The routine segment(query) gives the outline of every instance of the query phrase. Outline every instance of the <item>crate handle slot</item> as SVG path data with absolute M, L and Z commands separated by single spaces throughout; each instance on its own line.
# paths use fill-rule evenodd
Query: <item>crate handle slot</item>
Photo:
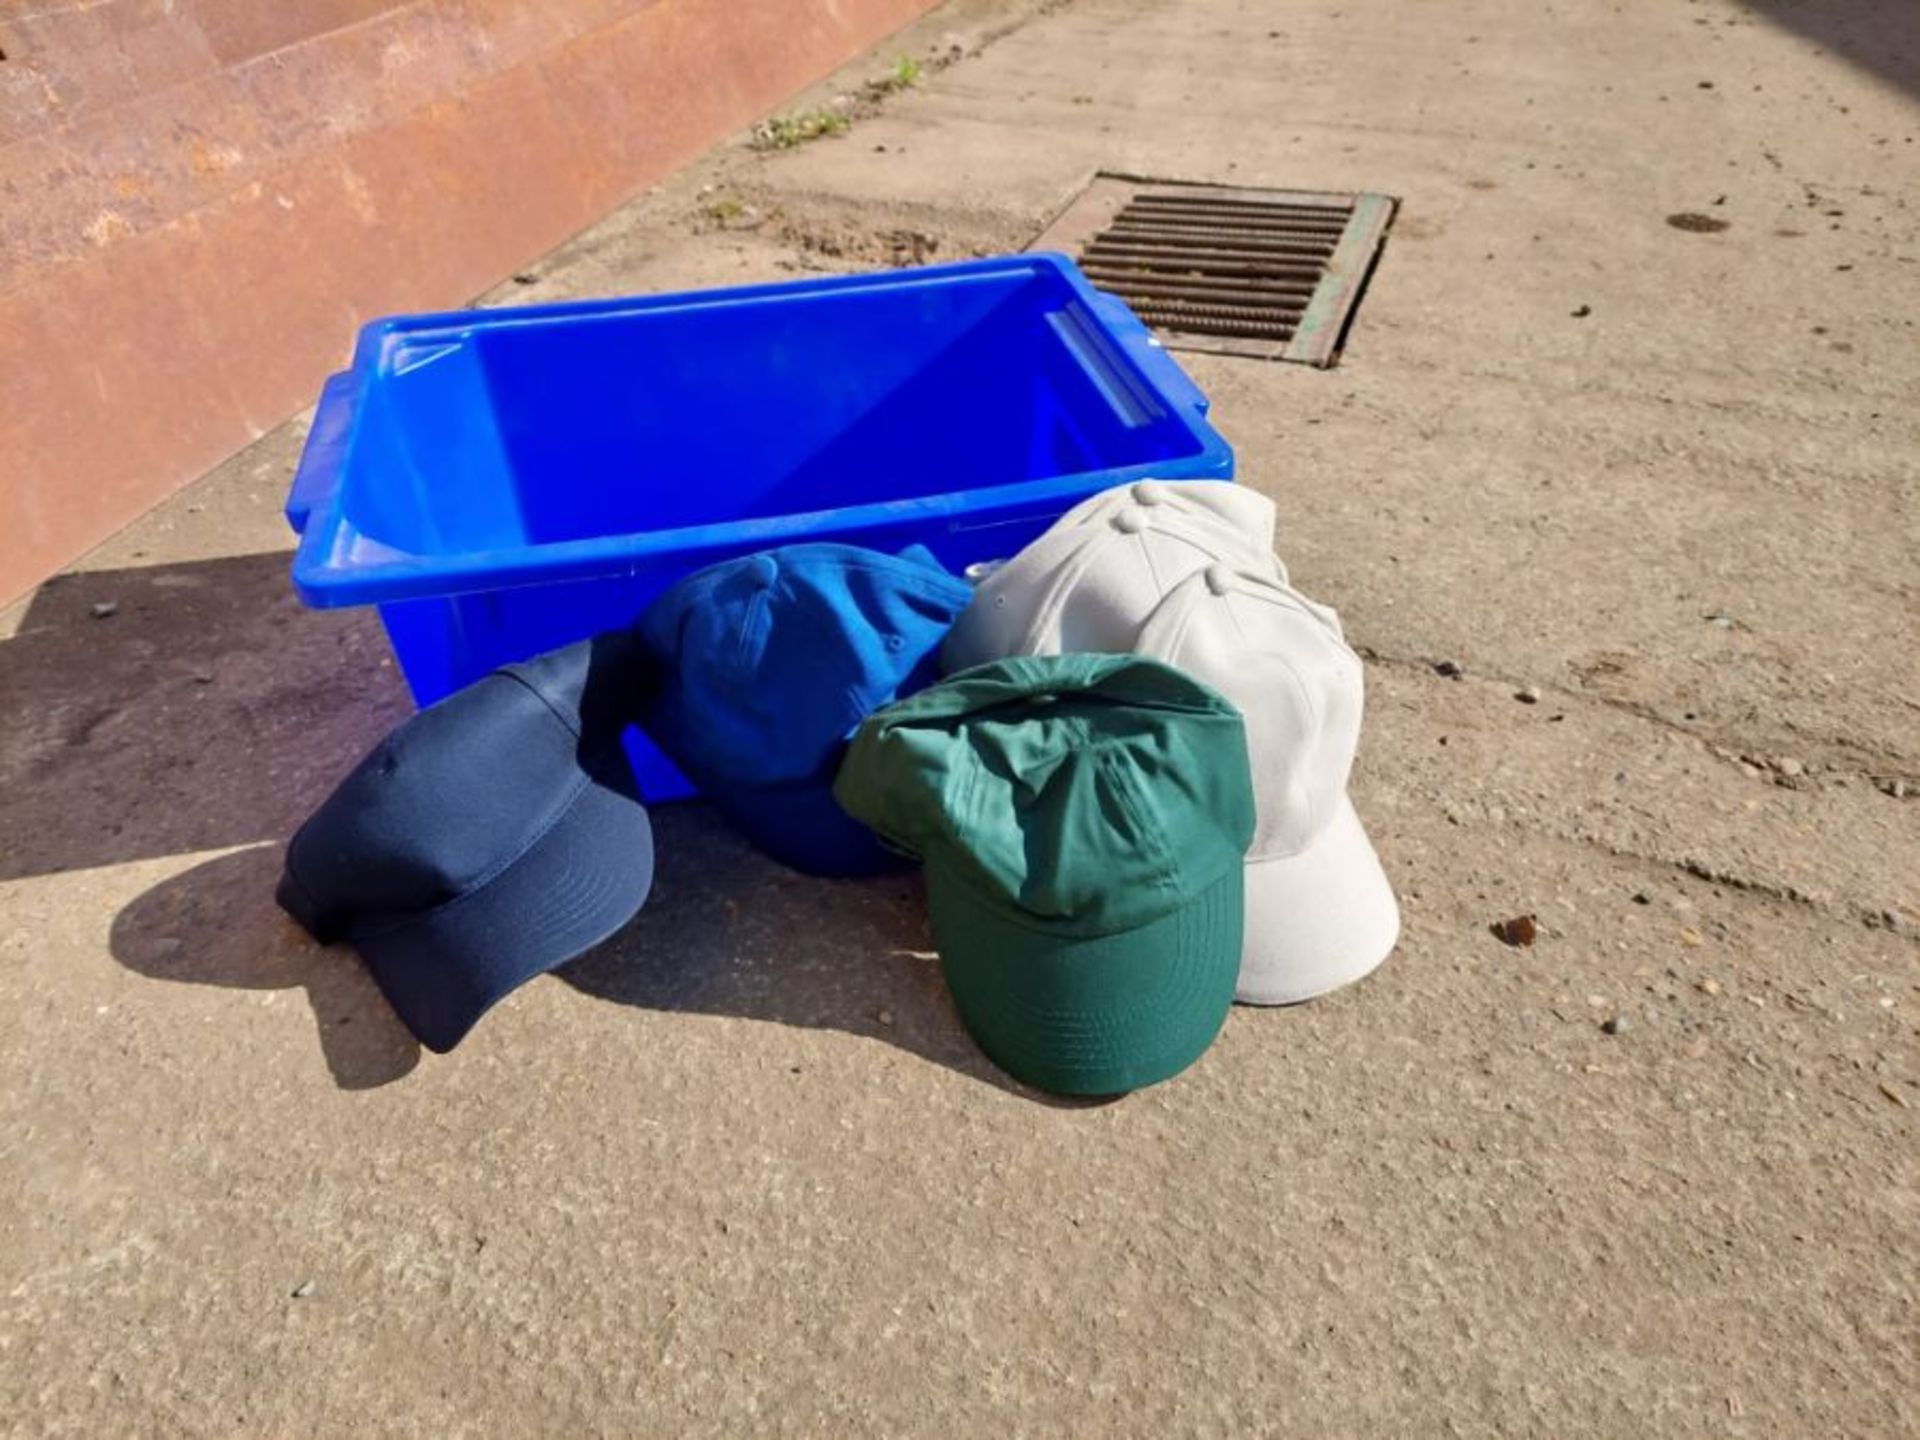
M 1111 346 L 1082 310 L 1075 308 L 1049 313 L 1046 321 L 1079 365 L 1080 370 L 1129 429 L 1147 425 L 1164 412 L 1159 399 L 1146 392 L 1139 378 L 1117 363 Z
M 1138 365 L 1177 402 L 1183 402 L 1201 416 L 1210 409 L 1210 400 L 1161 345 L 1121 298 L 1103 291 L 1096 291 L 1094 303 L 1100 315 Z
M 313 510 L 323 502 L 339 483 L 353 417 L 358 378 L 350 370 L 331 375 L 324 385 L 283 513 L 294 532 L 303 533 Z

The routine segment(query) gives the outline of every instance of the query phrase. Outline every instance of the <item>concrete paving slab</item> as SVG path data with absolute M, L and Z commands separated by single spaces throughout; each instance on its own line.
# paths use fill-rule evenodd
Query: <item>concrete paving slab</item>
M 1917 1430 L 1915 1274 L 1920 1274 L 1920 888 L 1920 417 L 1919 12 L 1903 2 L 1354 6 L 1331 0 L 960 0 L 795 105 L 831 104 L 907 52 L 953 62 L 856 116 L 845 135 L 768 155 L 731 141 L 483 301 L 680 288 L 1019 248 L 1094 171 L 1397 194 L 1404 204 L 1338 370 L 1191 357 L 1248 482 L 1279 503 L 1283 552 L 1302 587 L 1336 605 L 1370 662 L 1368 726 L 1355 795 L 1405 905 L 1405 938 L 1375 977 L 1305 1008 L 1236 1012 L 1209 1056 L 1177 1081 L 1107 1106 L 1055 1104 L 1006 1080 L 970 1045 L 941 989 L 915 881 L 810 884 L 757 859 L 699 805 L 662 812 L 660 890 L 639 921 L 592 955 L 514 995 L 450 1058 L 422 1055 L 349 954 L 312 947 L 270 904 L 283 836 L 407 706 L 370 616 L 304 612 L 287 592 L 279 506 L 303 429 L 277 430 L 0 620 L 0 1413 L 18 1434 L 1903 1434 Z M 1533 913 L 1538 942 L 1509 949 L 1488 927 Z M 1714 234 L 1674 227 L 1682 212 L 1728 221 Z

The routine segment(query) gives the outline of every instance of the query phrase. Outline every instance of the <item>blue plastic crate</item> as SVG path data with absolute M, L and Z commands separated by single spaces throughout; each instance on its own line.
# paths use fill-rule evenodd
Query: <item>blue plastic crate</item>
M 633 620 L 664 587 L 695 568 L 780 543 L 834 539 L 888 550 L 923 542 L 951 569 L 1012 554 L 1082 497 L 1136 477 L 1230 477 L 1233 451 L 1205 420 L 1206 399 L 1119 299 L 1099 292 L 1061 255 L 1027 254 L 943 266 L 697 293 L 389 318 L 362 330 L 351 367 L 327 381 L 286 509 L 301 538 L 291 573 L 301 599 L 318 608 L 376 603 L 416 701 L 426 705 L 498 666 Z M 685 781 L 637 734 L 630 746 L 645 793 L 658 800 L 687 793 Z

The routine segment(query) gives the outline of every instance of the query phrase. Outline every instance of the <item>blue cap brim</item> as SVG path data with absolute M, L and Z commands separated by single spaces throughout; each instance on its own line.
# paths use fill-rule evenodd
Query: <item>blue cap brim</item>
M 562 816 L 535 844 L 486 885 L 399 927 L 350 938 L 399 1017 L 427 1048 L 440 1053 L 451 1050 L 494 1004 L 530 979 L 575 958 L 621 929 L 640 909 L 650 889 L 653 871 L 652 831 L 646 811 L 632 794 L 589 780 Z

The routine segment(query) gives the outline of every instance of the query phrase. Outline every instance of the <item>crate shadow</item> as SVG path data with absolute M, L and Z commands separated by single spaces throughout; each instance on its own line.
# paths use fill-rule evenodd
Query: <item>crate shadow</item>
M 272 902 L 283 842 L 355 762 L 413 708 L 371 611 L 310 612 L 291 594 L 284 551 L 175 564 L 68 574 L 41 587 L 0 660 L 0 881 L 206 851 L 230 851 L 179 873 L 130 901 L 111 923 L 110 950 L 129 970 L 169 982 L 305 994 L 331 1075 L 343 1090 L 370 1089 L 404 1077 L 421 1053 L 349 948 L 314 945 Z M 658 1010 L 720 1014 L 869 1037 L 1042 1103 L 1062 1103 L 1010 1081 L 977 1051 L 953 1012 L 932 953 L 916 874 L 840 884 L 801 877 L 759 856 L 700 804 L 655 807 L 659 862 L 655 893 L 636 920 L 612 940 L 557 973 L 583 994 Z
M 34 595 L 17 634 L 0 646 L 0 881 L 284 838 L 350 765 L 412 708 L 373 613 L 366 611 L 317 612 L 304 609 L 290 591 L 287 553 L 270 552 L 168 565 L 67 574 L 48 582 Z

